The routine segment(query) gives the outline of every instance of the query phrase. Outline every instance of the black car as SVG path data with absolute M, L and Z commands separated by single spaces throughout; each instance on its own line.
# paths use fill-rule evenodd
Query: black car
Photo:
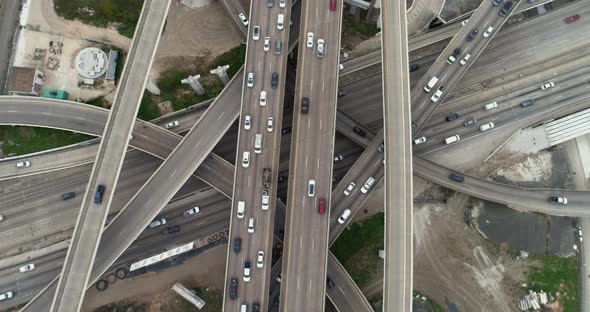
M 460 182 L 460 183 L 464 182 L 464 176 L 462 175 L 460 175 L 453 173 L 449 175 L 449 179 L 454 180 L 452 181 Z
M 478 29 L 473 29 L 469 34 L 467 38 L 466 37 L 466 41 L 470 42 L 471 41 L 476 37 L 478 33 Z
M 417 64 L 410 64 L 409 67 L 409 72 L 413 72 L 419 69 L 421 67 Z
M 492 0 L 493 5 L 496 6 L 497 6 L 502 3 L 503 0 Z
M 276 89 L 278 85 L 278 73 L 274 72 L 276 73 L 272 73 L 271 81 L 271 85 L 272 89 Z
M 106 189 L 106 187 L 105 186 L 101 184 L 102 185 L 98 185 L 97 190 L 95 194 L 94 202 L 97 204 L 103 203 L 102 202 L 103 196 Z
M 252 308 L 252 312 L 260 312 L 260 305 L 257 303 L 253 303 Z
M 362 129 L 357 126 L 355 126 L 354 128 L 353 126 L 353 131 L 360 136 L 364 137 L 366 134 L 366 132 Z
M 520 106 L 524 108 L 531 106 L 534 104 L 534 101 L 530 99 L 528 100 L 527 100 L 521 103 Z
M 503 7 L 499 12 L 498 14 L 502 17 L 506 16 L 511 10 L 513 6 L 513 2 L 511 1 L 509 1 L 505 3 Z
M 62 194 L 62 200 L 67 200 L 75 197 L 75 192 L 69 192 Z
M 327 287 L 330 289 L 335 287 L 335 283 L 328 275 L 327 277 Z
M 278 182 L 284 182 L 286 179 L 286 177 L 282 175 L 279 175 L 278 178 Z
M 282 128 L 281 133 L 283 134 L 287 134 L 291 132 L 292 131 L 292 127 L 284 127 L 286 128 Z
M 180 231 L 180 227 L 179 225 L 175 225 L 175 226 L 168 227 L 165 229 L 161 231 L 161 235 L 165 236 L 170 235 L 176 233 Z
M 241 239 L 240 237 L 236 237 L 234 240 L 234 244 L 233 249 L 235 253 L 240 253 L 241 249 Z
M 301 108 L 301 112 L 304 113 L 308 113 L 309 109 L 309 98 L 307 97 L 302 97 Z
M 477 121 L 475 118 L 470 118 L 466 120 L 465 119 L 464 125 L 467 127 L 474 125 L 478 122 Z
M 412 129 L 414 129 L 418 126 L 417 125 L 413 120 L 412 122 Z
M 346 96 L 347 93 L 346 92 L 344 89 L 339 89 L 338 93 L 338 97 L 341 97 Z
M 448 122 L 458 119 L 459 115 L 456 113 L 452 113 L 446 116 L 446 121 Z
M 229 295 L 231 300 L 236 300 L 238 295 L 238 282 L 237 278 L 232 278 L 230 284 Z

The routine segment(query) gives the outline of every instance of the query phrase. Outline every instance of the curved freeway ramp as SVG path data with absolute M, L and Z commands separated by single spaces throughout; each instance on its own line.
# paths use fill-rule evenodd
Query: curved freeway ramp
M 465 176 L 465 183 L 457 183 L 450 180 L 449 175 L 455 171 L 420 157 L 415 156 L 413 160 L 413 174 L 445 187 L 476 197 L 490 201 L 507 205 L 516 210 L 542 213 L 559 216 L 590 216 L 590 209 L 586 207 L 590 199 L 590 192 L 565 190 L 533 189 L 522 188 L 488 181 L 474 177 Z M 7 125 L 22 125 L 54 128 L 100 136 L 106 121 L 108 110 L 74 102 L 32 97 L 0 96 L 0 124 Z M 143 121 L 138 121 L 134 131 L 134 138 L 131 142 L 133 147 L 160 157 L 165 158 L 180 141 L 181 137 L 175 134 Z M 568 205 L 564 206 L 548 204 L 547 198 L 553 194 L 568 197 Z

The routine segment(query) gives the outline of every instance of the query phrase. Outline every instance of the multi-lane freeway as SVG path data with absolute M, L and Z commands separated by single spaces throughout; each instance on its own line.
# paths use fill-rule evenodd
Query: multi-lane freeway
M 440 179 L 441 183 L 445 183 L 444 182 L 443 180 L 446 180 L 447 183 L 449 183 L 448 176 L 448 174 L 451 171 L 448 171 L 444 173 L 447 174 L 447 175 L 445 178 L 445 179 Z M 471 184 L 472 183 L 478 184 L 477 183 L 476 181 L 472 181 L 469 179 L 466 180 Z M 472 192 L 477 193 L 472 190 L 471 189 L 470 191 L 468 186 L 466 189 L 467 192 L 471 191 Z M 429 166 L 432 164 L 425 164 L 425 166 Z M 443 173 L 442 175 L 441 173 L 440 176 L 444 177 Z M 555 90 L 558 91 L 564 91 L 562 90 Z M 568 199 L 570 195 L 568 193 Z M 566 213 L 571 213 L 571 211 L 570 211 Z M 482 181 L 486 183 L 488 182 L 484 181 Z M 546 197 L 543 199 L 545 200 L 546 200 Z M 34 122 L 31 124 L 35 124 Z M 495 186 L 492 188 L 496 188 Z M 67 127 L 68 126 L 64 127 L 67 128 Z M 508 197 L 510 197 L 509 194 Z M 104 126 L 104 121 L 103 124 Z M 101 132 L 100 130 L 99 133 Z M 231 180 L 230 183 L 231 185 Z M 460 187 L 462 186 L 457 186 Z M 487 189 L 486 192 L 488 191 Z M 538 199 L 533 199 L 536 200 Z M 457 187 L 456 185 L 455 187 Z M 542 199 L 544 198 L 540 198 Z M 546 205 L 546 202 L 545 203 Z
M 264 311 L 267 306 L 268 285 L 272 251 L 275 203 L 277 192 L 276 183 L 278 176 L 283 109 L 283 103 L 285 88 L 291 9 L 291 1 L 274 3 L 263 1 L 251 2 L 246 57 L 244 68 L 245 73 L 242 90 L 239 128 L 238 132 L 232 202 L 232 207 L 226 268 L 224 300 L 223 307 L 224 311 L 236 311 L 243 306 L 258 307 Z
M 342 2 L 310 1 L 302 0 L 300 36 L 298 52 L 298 70 L 295 88 L 289 176 L 289 187 L 287 195 L 287 208 L 285 234 L 284 257 L 282 271 L 283 281 L 281 285 L 282 299 L 280 303 L 280 311 L 319 311 L 324 310 L 326 268 L 327 264 L 329 222 L 330 210 L 336 111 L 342 11 Z

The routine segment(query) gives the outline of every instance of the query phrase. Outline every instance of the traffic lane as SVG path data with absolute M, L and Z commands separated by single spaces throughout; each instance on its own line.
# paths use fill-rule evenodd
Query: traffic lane
M 69 200 L 62 200 L 62 194 L 73 191 L 78 195 L 85 190 L 90 172 L 90 164 L 83 167 L 79 167 L 66 170 L 58 174 L 50 173 L 26 180 L 27 187 L 18 192 L 14 192 L 7 188 L 0 198 L 11 209 L 6 212 L 6 219 L 0 227 L 5 233 L 0 240 L 3 248 L 13 247 L 23 251 L 24 246 L 40 238 L 61 233 L 70 229 L 74 226 L 78 209 L 82 199 L 79 195 Z M 137 151 L 134 156 L 127 160 L 125 169 L 121 172 L 119 188 L 113 199 L 113 212 L 119 211 L 124 205 L 135 193 L 157 167 L 159 162 L 150 162 L 154 157 Z M 202 188 L 204 184 L 191 179 L 186 185 Z M 51 240 L 45 241 L 43 245 L 51 244 Z M 177 195 L 183 195 L 184 191 Z
M 332 253 L 330 253 L 328 259 L 327 269 L 329 273 L 325 279 L 330 278 L 334 283 L 334 287 L 326 287 L 326 291 L 325 295 L 333 302 L 340 312 L 344 312 L 348 311 L 353 312 L 359 312 L 363 311 L 372 312 L 373 310 L 371 306 L 356 284 L 348 274 Z
M 443 102 L 448 92 L 456 83 L 463 74 L 478 57 L 492 38 L 505 22 L 507 18 L 494 15 L 492 17 L 484 18 L 482 24 L 487 25 L 492 24 L 496 25 L 495 31 L 492 31 L 488 38 L 479 38 L 479 34 L 474 37 L 475 42 L 473 47 L 471 51 L 472 59 L 462 68 L 457 67 L 451 70 L 450 78 L 446 80 L 448 74 L 443 74 L 439 67 L 445 63 L 440 57 L 431 68 L 438 68 L 435 72 L 439 72 L 441 82 L 437 88 L 437 91 L 444 86 L 447 91 L 442 92 L 437 102 L 433 104 L 427 105 L 429 93 L 425 92 L 427 96 L 422 95 L 418 96 L 420 100 L 413 101 L 413 115 L 420 116 L 414 119 L 417 126 L 413 133 L 419 132 L 422 128 L 424 124 L 431 116 L 433 112 L 441 102 Z M 453 49 L 457 48 L 458 43 L 453 39 L 449 45 L 454 47 Z M 476 13 L 483 11 L 480 6 Z M 416 87 L 414 95 L 419 93 Z M 467 25 L 472 25 L 471 18 L 470 21 Z M 449 57 L 445 55 L 443 51 L 443 57 Z M 429 77 L 425 77 L 424 80 L 429 79 Z M 515 7 L 520 3 L 516 2 Z M 446 51 L 451 49 L 447 47 Z M 497 9 L 493 7 L 494 11 Z
M 244 145 L 250 143 L 241 143 L 244 141 L 253 141 L 255 138 L 254 134 L 258 133 L 267 139 L 266 122 L 269 115 L 272 115 L 273 107 L 279 103 L 280 97 L 280 92 L 275 92 L 273 88 L 268 88 L 269 100 L 265 110 L 258 106 L 258 93 L 270 85 L 270 74 L 265 73 L 273 71 L 273 61 L 276 62 L 278 57 L 271 52 L 262 52 L 261 42 L 260 45 L 255 44 L 251 44 L 248 51 L 255 54 L 246 58 L 247 60 L 254 59 L 258 59 L 256 70 L 252 71 L 256 77 L 257 74 L 262 73 L 262 82 L 255 83 L 252 92 L 246 89 L 244 91 L 243 110 L 249 108 L 253 110 L 252 115 L 253 120 L 252 129 L 248 130 L 249 134 L 240 132 L 240 139 L 238 143 L 238 151 L 243 151 L 245 150 Z M 265 161 L 264 159 L 266 154 L 271 154 L 268 151 L 273 144 L 263 144 L 263 152 L 257 156 L 251 149 L 252 166 L 254 170 L 248 177 L 243 176 L 242 180 L 248 178 L 248 188 L 251 183 L 257 183 L 256 179 L 259 175 L 264 167 L 273 167 L 268 163 L 272 161 L 272 156 Z M 269 10 L 260 2 L 261 6 L 257 11 L 266 11 L 270 12 L 266 18 L 266 25 L 261 25 L 263 36 L 267 35 L 272 38 L 271 42 L 275 43 L 277 38 L 285 43 L 284 36 L 278 36 L 279 32 L 274 26 L 272 22 L 276 17 L 273 11 L 279 10 Z M 261 206 L 261 184 L 255 184 L 253 189 L 247 189 L 244 195 L 246 202 L 255 206 L 251 209 L 256 209 L 256 206 Z M 265 227 L 263 215 L 259 214 L 257 210 L 253 210 L 253 215 L 255 222 L 255 236 L 258 228 L 258 232 L 263 231 Z M 235 275 L 236 268 L 242 268 L 234 262 L 229 252 L 226 279 Z M 253 254 L 252 250 L 259 250 L 260 243 L 249 239 L 245 243 L 244 253 Z M 239 296 L 243 298 L 246 297 L 246 301 L 251 301 L 253 296 L 257 296 L 256 291 L 250 292 L 251 288 L 246 288 L 245 291 L 239 292 Z M 281 71 L 278 69 L 281 88 L 284 84 L 284 76 L 280 77 Z M 264 281 L 260 283 L 255 282 L 257 277 L 253 276 L 254 281 L 249 282 L 254 284 L 262 284 L 264 290 Z M 280 115 L 274 118 L 280 129 Z M 238 169 L 236 176 L 236 185 L 240 185 L 238 178 L 240 174 Z M 289 20 L 288 12 L 281 11 L 281 13 L 287 13 L 284 19 Z M 239 194 L 241 190 L 236 188 L 235 193 Z M 224 304 L 231 304 L 231 302 L 226 299 Z M 286 31 L 280 31 L 281 35 Z M 268 143 L 271 140 L 263 140 Z M 240 152 L 236 156 L 240 156 Z
M 357 184 L 353 192 L 348 196 L 342 197 L 332 208 L 330 226 L 330 242 L 333 242 L 348 225 L 368 197 L 373 188 L 377 186 L 383 178 L 383 153 L 376 153 L 368 163 L 370 165 L 363 168 L 365 169 L 354 172 L 351 169 L 349 178 L 354 178 Z M 361 189 L 369 177 L 373 177 L 375 180 L 367 193 L 363 194 Z M 350 209 L 351 211 L 350 216 L 348 216 L 342 225 L 338 220 L 339 218 L 346 209 Z M 344 196 L 343 191 L 341 196 Z M 349 179 L 346 178 L 342 181 Z
M 245 17 L 248 21 L 250 15 L 242 6 L 240 2 L 236 0 L 222 0 L 221 3 L 230 17 L 230 20 L 232 20 L 234 26 L 239 33 L 242 37 L 242 39 L 246 39 L 248 34 L 248 26 L 245 26 L 239 16 L 240 13 L 244 14 Z
M 525 120 L 547 120 L 556 113 L 562 116 L 576 108 L 583 108 L 589 97 L 587 93 L 589 86 L 585 83 L 575 88 L 578 92 L 571 94 L 565 95 L 561 93 L 554 93 L 543 98 L 536 98 L 534 107 L 526 108 L 521 108 L 520 102 L 512 103 L 509 106 L 504 103 L 504 107 L 500 110 L 488 112 L 487 117 L 482 117 L 483 114 L 467 115 L 456 122 L 449 123 L 454 128 L 446 127 L 434 133 L 435 135 L 428 136 L 426 142 L 414 147 L 417 154 L 426 154 L 439 149 L 444 146 L 443 142 L 444 138 L 457 134 L 460 135 L 462 141 L 475 138 L 501 127 L 512 126 L 514 122 Z M 469 118 L 475 118 L 479 122 L 473 126 L 468 127 L 463 125 L 463 121 Z M 480 126 L 489 122 L 494 122 L 494 128 L 487 131 L 481 131 Z
M 429 180 L 440 185 L 478 198 L 503 204 L 521 211 L 533 211 L 546 214 L 560 216 L 590 216 L 590 211 L 587 210 L 587 192 L 564 190 L 530 189 L 504 185 L 469 176 L 465 176 L 465 181 L 462 183 L 455 182 L 449 179 L 449 175 L 455 171 L 444 168 L 428 160 L 418 157 L 414 157 L 414 174 L 424 178 L 428 174 Z M 547 200 L 549 196 L 563 196 L 568 198 L 568 205 L 558 205 L 550 204 Z
M 495 18 L 490 16 L 497 10 L 497 7 L 492 5 L 488 2 L 483 2 L 469 20 L 469 21 L 457 34 L 454 38 L 444 50 L 441 55 L 430 68 L 427 73 L 420 81 L 416 87 L 412 89 L 413 98 L 412 99 L 412 111 L 413 119 L 417 126 L 415 130 L 417 132 L 422 129 L 423 124 L 427 121 L 426 117 L 432 109 L 433 104 L 430 103 L 431 93 L 436 91 L 427 92 L 421 90 L 433 76 L 439 77 L 439 82 L 436 86 L 437 90 L 441 86 L 445 86 L 450 84 L 444 80 L 449 73 L 445 72 L 446 60 L 453 50 L 464 43 L 468 35 L 473 29 L 479 27 L 480 23 L 485 23 L 488 19 Z M 478 41 L 484 39 L 478 35 L 474 39 L 471 44 L 477 44 Z M 479 51 L 474 49 L 475 54 L 472 57 L 472 61 L 476 59 Z M 444 92 L 439 101 L 443 101 L 445 96 Z M 464 66 L 465 70 L 470 66 L 469 64 Z M 455 71 L 461 71 L 461 68 L 456 68 Z M 447 90 L 453 89 L 447 86 Z
M 325 91 L 326 81 L 321 79 L 318 70 L 324 66 L 323 60 L 314 55 L 317 47 L 317 40 L 323 39 L 322 32 L 318 32 L 317 25 L 310 23 L 308 19 L 317 20 L 317 15 L 321 14 L 317 7 L 307 5 L 306 12 L 312 12 L 312 16 L 308 15 L 305 16 L 302 38 L 299 39 L 306 41 L 305 37 L 308 32 L 314 32 L 314 49 L 302 45 L 299 50 L 300 56 L 300 71 L 296 89 L 298 89 L 295 110 L 295 128 L 293 146 L 293 168 L 291 172 L 291 185 L 288 205 L 290 206 L 289 227 L 286 232 L 286 239 L 287 253 L 296 250 L 288 259 L 285 270 L 287 277 L 292 272 L 297 272 L 297 286 L 288 285 L 292 279 L 285 280 L 286 287 L 291 289 L 295 288 L 299 291 L 290 297 L 297 296 L 293 302 L 300 303 L 312 300 L 305 300 L 315 284 L 312 280 L 306 277 L 306 272 L 302 267 L 319 267 L 305 260 L 318 258 L 310 255 L 310 251 L 316 251 L 315 238 L 325 226 L 318 224 L 315 217 L 317 201 L 316 197 L 320 194 L 322 189 L 329 191 L 329 178 L 324 178 L 319 174 L 322 163 L 318 154 L 320 150 L 321 138 L 324 134 L 322 123 L 325 111 L 319 104 L 324 102 L 321 96 Z M 300 113 L 300 99 L 305 96 L 310 99 L 310 112 L 304 115 Z M 306 193 L 310 179 L 315 180 L 317 190 L 315 196 L 311 197 Z M 284 305 L 293 308 L 310 310 L 287 301 Z M 300 291 L 301 279 L 306 286 L 309 279 L 309 286 L 306 292 Z M 328 159 L 331 166 L 331 157 L 324 157 Z M 291 294 L 290 289 L 286 293 Z

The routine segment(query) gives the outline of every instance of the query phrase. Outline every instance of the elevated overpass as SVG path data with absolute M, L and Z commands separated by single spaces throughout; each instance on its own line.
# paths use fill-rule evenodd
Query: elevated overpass
M 79 213 L 72 240 L 68 251 L 63 269 L 51 307 L 51 311 L 70 312 L 76 312 L 80 310 L 91 270 L 95 256 L 122 166 L 129 139 L 136 117 L 147 81 L 148 74 L 152 64 L 167 15 L 170 0 L 162 1 L 146 0 L 143 6 L 125 67 L 115 95 L 115 99 L 110 111 L 90 178 Z M 136 77 L 145 77 L 140 80 Z
M 410 114 L 411 109 L 408 50 L 406 16 L 406 0 L 396 0 L 394 1 L 382 1 L 382 62 L 383 69 L 382 79 L 383 89 L 384 125 L 385 183 L 384 187 L 385 235 L 384 247 L 385 253 L 384 266 L 383 311 L 412 311 L 413 285 L 413 191 L 412 168 L 412 124 Z

